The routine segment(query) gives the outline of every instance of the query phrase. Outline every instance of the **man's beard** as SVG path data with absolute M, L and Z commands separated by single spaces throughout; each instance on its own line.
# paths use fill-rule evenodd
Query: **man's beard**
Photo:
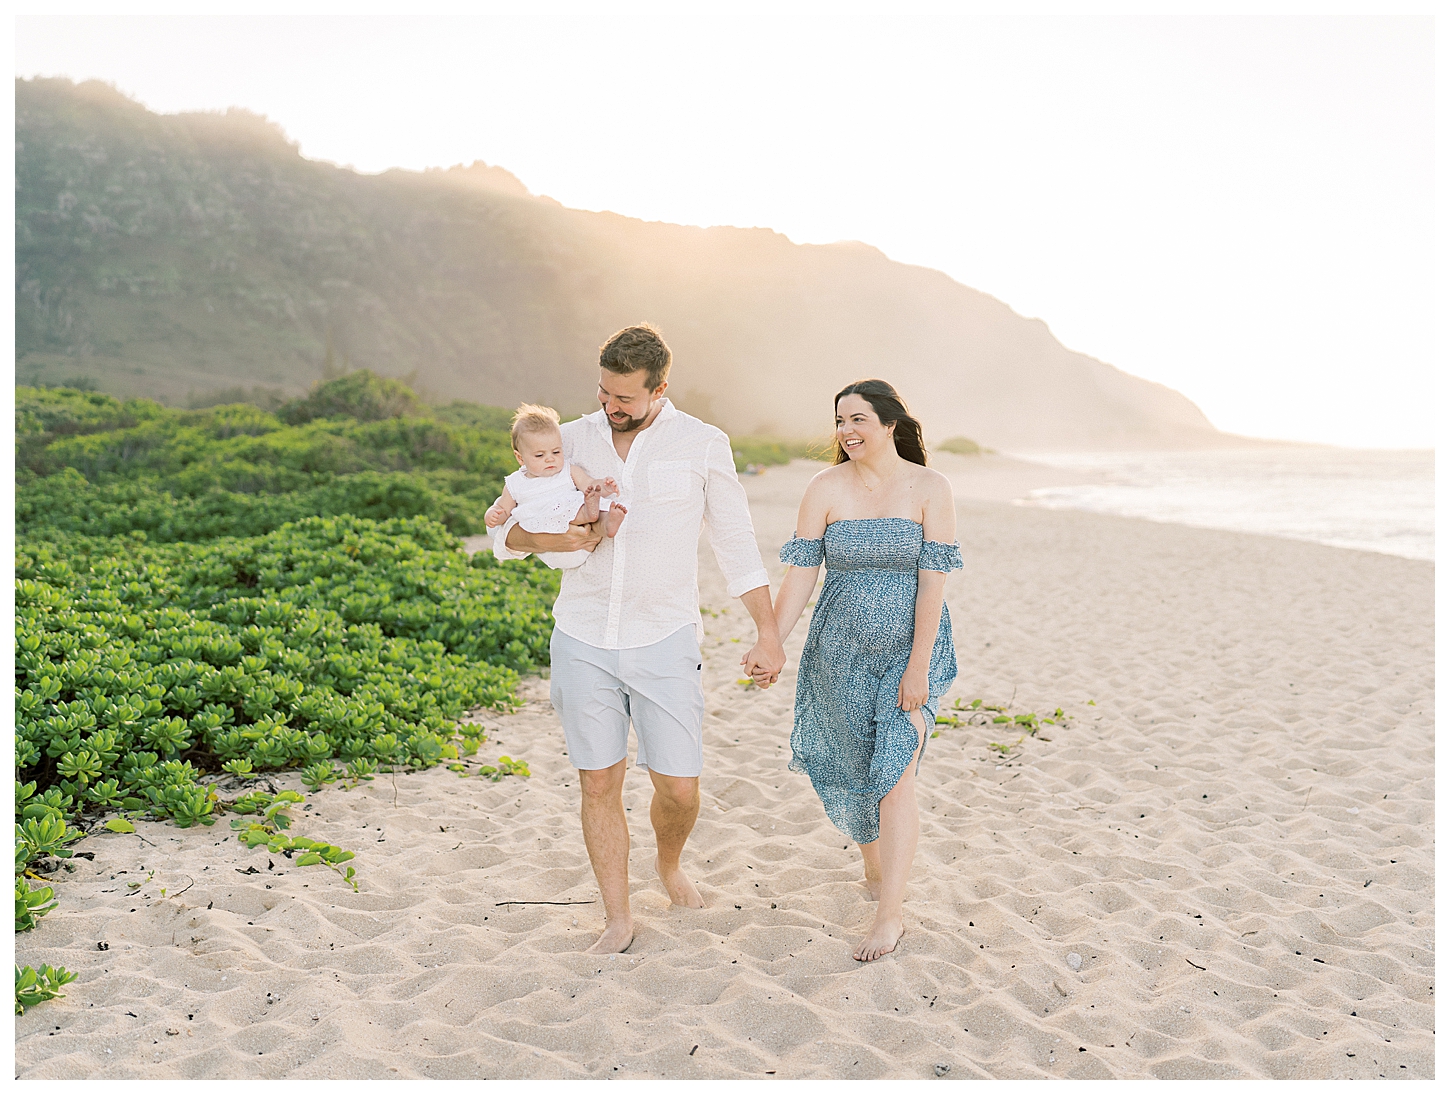
M 624 433 L 635 432 L 644 425 L 651 413 L 648 408 L 644 416 L 637 418 L 628 418 L 622 423 L 617 421 L 606 412 L 606 417 L 613 431 Z

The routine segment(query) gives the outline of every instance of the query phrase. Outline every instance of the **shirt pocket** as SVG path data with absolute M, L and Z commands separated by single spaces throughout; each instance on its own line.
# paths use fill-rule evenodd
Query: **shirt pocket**
M 692 463 L 688 461 L 659 461 L 651 464 L 648 469 L 650 496 L 651 501 L 681 501 L 688 498 L 693 477 L 692 472 Z

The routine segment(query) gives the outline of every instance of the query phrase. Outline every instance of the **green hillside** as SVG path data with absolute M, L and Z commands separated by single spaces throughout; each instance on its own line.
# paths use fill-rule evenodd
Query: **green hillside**
M 893 381 L 923 418 L 930 439 L 966 435 L 997 448 L 1212 444 L 1219 435 L 1184 396 L 1062 347 L 1045 325 L 935 271 L 895 263 L 865 244 L 797 245 L 770 229 L 679 226 L 569 209 L 529 193 L 505 170 L 484 166 L 369 176 L 303 158 L 277 127 L 250 113 L 157 115 L 103 84 L 36 79 L 16 81 L 16 357 L 19 382 L 51 385 L 85 377 L 106 392 L 186 406 L 242 397 L 267 405 L 299 395 L 317 378 L 352 367 L 409 379 L 428 398 L 511 406 L 528 398 L 575 414 L 592 409 L 597 346 L 615 329 L 644 319 L 659 323 L 676 353 L 670 393 L 680 406 L 735 433 L 799 439 L 830 432 L 832 392 L 867 375 Z
M 401 172 L 375 179 L 302 159 L 278 130 L 250 114 L 157 116 L 104 85 L 37 80 L 17 82 L 17 376 L 23 382 L 59 382 L 71 376 L 92 376 L 107 390 L 183 403 L 187 395 L 240 384 L 300 392 L 320 376 L 330 341 L 336 362 L 392 375 L 465 366 L 558 374 L 599 336 L 556 305 L 567 267 L 547 231 L 550 207 L 453 181 L 442 183 Z

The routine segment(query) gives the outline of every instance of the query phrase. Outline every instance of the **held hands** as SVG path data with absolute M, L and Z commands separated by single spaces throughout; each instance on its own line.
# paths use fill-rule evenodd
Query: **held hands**
M 909 712 L 920 709 L 929 698 L 929 689 L 927 667 L 917 665 L 913 662 L 909 662 L 898 689 L 898 707 L 905 712 Z
M 761 639 L 742 657 L 741 663 L 747 673 L 754 681 L 757 687 L 764 689 L 777 682 L 786 660 L 782 645 L 778 641 L 771 643 Z

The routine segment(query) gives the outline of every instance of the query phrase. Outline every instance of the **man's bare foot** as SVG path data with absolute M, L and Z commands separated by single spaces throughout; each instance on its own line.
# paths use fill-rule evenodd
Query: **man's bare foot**
M 632 919 L 623 921 L 606 921 L 605 930 L 595 943 L 585 953 L 613 954 L 625 952 L 633 941 Z
M 878 919 L 852 955 L 854 959 L 864 962 L 873 961 L 893 951 L 904 934 L 904 927 L 901 920 L 882 921 Z
M 611 506 L 605 521 L 605 535 L 611 538 L 615 536 L 627 513 L 626 507 L 615 501 Z
M 693 908 L 704 908 L 705 904 L 695 885 L 688 877 L 679 865 L 667 872 L 656 859 L 656 870 L 665 889 L 673 904 Z
M 596 485 L 591 485 L 583 491 L 584 497 L 584 503 L 577 515 L 574 523 L 591 524 L 598 520 L 600 511 L 599 507 L 600 487 Z

